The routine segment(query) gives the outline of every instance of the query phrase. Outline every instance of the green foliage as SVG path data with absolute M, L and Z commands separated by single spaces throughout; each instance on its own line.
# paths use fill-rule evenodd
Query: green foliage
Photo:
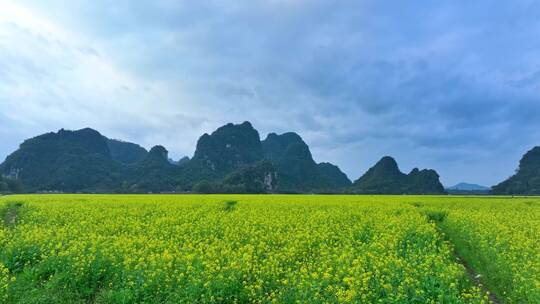
M 364 174 L 364 175 L 354 182 L 351 188 L 352 192 L 366 194 L 402 194 L 406 183 L 407 176 L 400 171 L 396 162 L 392 157 L 385 156 Z
M 271 133 L 262 143 L 265 154 L 265 158 L 271 161 L 276 167 L 278 179 L 277 186 L 279 192 L 289 192 L 293 193 L 306 192 L 339 192 L 341 189 L 350 185 L 350 180 L 337 167 L 327 163 L 317 164 L 313 159 L 309 148 L 299 135 L 295 133 L 290 132 L 279 135 Z
M 518 195 L 540 195 L 540 147 L 535 147 L 526 153 L 520 161 L 519 167 L 516 174 L 499 184 L 492 187 L 492 193 L 495 194 Z
M 0 194 L 7 194 L 18 193 L 22 192 L 22 187 L 19 181 L 6 178 L 0 176 Z
M 1 177 L 0 178 L 0 193 L 4 193 L 9 192 L 9 187 L 6 181 Z
M 445 193 L 444 188 L 440 182 L 438 174 L 433 170 L 423 170 L 413 169 L 408 175 L 401 172 L 395 160 L 391 157 L 385 156 L 356 181 L 348 191 L 352 193 L 367 194 L 440 194 Z
M 213 182 L 207 181 L 202 181 L 195 184 L 192 190 L 196 193 L 228 193 L 232 194 L 253 193 L 257 194 L 270 193 L 275 191 L 277 175 L 275 169 L 271 163 L 267 161 L 263 161 L 253 164 L 244 166 L 228 175 L 221 180 Z
M 127 165 L 136 163 L 143 160 L 148 155 L 148 151 L 137 144 L 121 141 L 120 140 L 106 139 L 110 152 L 111 158 L 119 163 Z
M 435 170 L 430 169 L 426 169 L 420 170 L 416 168 L 409 173 L 407 177 L 407 181 L 404 193 L 409 194 L 440 194 L 445 193 L 444 187 L 439 180 L 439 176 Z
M 426 217 L 427 215 L 428 220 L 436 223 L 440 223 L 444 221 L 448 214 L 448 212 L 447 211 L 433 210 L 429 210 L 425 211 L 425 213 Z
M 351 185 L 351 181 L 349 179 L 346 174 L 341 171 L 338 166 L 332 164 L 327 162 L 317 163 L 317 168 L 319 183 L 320 183 L 319 188 L 326 191 L 331 192 L 335 192 Z
M 257 163 L 245 166 L 234 172 L 228 175 L 223 179 L 222 184 L 226 193 L 235 193 L 230 191 L 235 189 L 236 193 L 268 193 L 276 191 L 276 185 L 277 175 L 274 166 L 268 161 L 262 161 Z
M 180 171 L 179 167 L 172 164 L 168 161 L 168 152 L 163 146 L 156 146 L 152 148 L 144 159 L 136 163 L 125 168 L 122 175 L 122 186 L 121 191 L 128 193 L 149 193 L 174 192 L 177 186 L 175 180 Z
M 540 205 L 538 199 L 524 198 L 516 199 L 503 198 L 495 199 L 476 199 L 478 203 L 466 199 L 460 205 L 440 204 L 439 208 L 447 209 L 448 214 L 439 226 L 454 246 L 459 255 L 481 276 L 480 280 L 500 299 L 499 303 L 540 303 L 540 288 L 538 284 L 540 277 L 540 256 L 539 245 L 540 227 L 537 223 L 540 219 Z
M 298 134 L 290 132 L 279 135 L 272 133 L 262 142 L 258 133 L 248 121 L 238 125 L 228 124 L 219 128 L 211 134 L 204 134 L 199 140 L 192 160 L 186 157 L 176 163 L 169 160 L 165 148 L 156 145 L 150 152 L 135 144 L 108 139 L 92 129 L 73 131 L 60 130 L 56 133 L 48 133 L 25 141 L 17 151 L 10 155 L 0 167 L 0 174 L 8 176 L 11 181 L 18 181 L 25 191 L 137 193 L 187 192 L 212 193 L 340 193 L 429 194 L 445 193 L 436 171 L 415 169 L 407 175 L 400 172 L 394 160 L 388 157 L 384 158 L 351 186 L 350 180 L 338 167 L 329 163 L 315 163 L 308 146 Z M 0 192 L 18 192 L 17 185 L 7 185 L 5 181 L 0 181 Z
M 25 190 L 29 192 L 57 190 L 69 192 L 76 192 L 85 189 L 89 191 L 100 191 L 117 187 L 119 168 L 111 159 L 109 149 L 103 136 L 91 129 L 84 129 L 77 131 L 69 131 L 61 130 L 57 133 L 48 133 L 25 141 L 16 152 L 7 157 L 6 161 L 0 166 L 0 173 L 11 176 L 10 178 L 20 180 Z
M 0 206 L 0 220 L 1 222 L 5 228 L 13 228 L 17 221 L 18 214 L 19 210 L 23 205 L 23 202 L 17 201 L 8 201 L 4 206 Z
M 263 152 L 258 132 L 252 126 L 248 121 L 238 125 L 228 124 L 219 128 L 210 135 L 204 134 L 198 141 L 195 153 L 190 163 L 191 171 L 197 175 L 204 178 L 222 178 L 229 173 L 245 165 L 259 161 L 263 159 Z
M 224 211 L 231 212 L 235 209 L 238 202 L 236 201 L 227 201 L 225 204 Z
M 204 180 L 197 183 L 193 186 L 192 190 L 194 193 L 207 194 L 211 194 L 220 193 L 223 189 L 221 184 L 217 182 L 212 182 L 205 180 Z

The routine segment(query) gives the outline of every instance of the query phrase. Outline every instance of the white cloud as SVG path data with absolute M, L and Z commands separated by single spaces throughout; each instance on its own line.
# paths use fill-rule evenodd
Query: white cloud
M 164 118 L 174 114 L 181 95 L 178 91 L 172 92 L 168 84 L 142 78 L 116 66 L 109 56 L 100 47 L 99 42 L 94 43 L 85 38 L 81 32 L 68 32 L 62 25 L 54 23 L 17 3 L 5 2 L 0 13 L 0 35 L 2 39 L 0 51 L 1 80 L 0 85 L 0 111 L 17 125 L 8 128 L 16 128 L 25 136 L 33 136 L 42 132 L 62 128 L 78 128 L 88 126 L 98 129 L 108 135 L 119 137 L 127 135 L 127 139 L 142 140 L 147 147 L 155 144 L 153 136 L 141 134 L 135 135 L 128 126 L 140 130 L 147 128 L 155 130 L 152 126 L 161 124 Z M 173 123 L 171 127 L 177 127 L 179 123 Z

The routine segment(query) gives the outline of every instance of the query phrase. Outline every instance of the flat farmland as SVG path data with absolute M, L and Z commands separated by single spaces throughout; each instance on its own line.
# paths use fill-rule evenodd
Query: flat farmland
M 383 196 L 263 195 L 21 195 L 0 197 L 0 302 L 11 303 L 490 303 L 540 303 L 540 197 Z

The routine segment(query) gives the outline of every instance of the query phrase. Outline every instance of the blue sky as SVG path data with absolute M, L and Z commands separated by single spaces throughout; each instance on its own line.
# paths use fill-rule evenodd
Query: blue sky
M 268 132 L 296 131 L 311 147 L 316 161 L 333 161 L 354 180 L 384 155 L 394 156 L 404 172 L 416 167 L 437 169 L 445 186 L 462 181 L 493 185 L 512 174 L 521 155 L 540 142 L 540 1 L 394 1 L 250 0 L 179 1 L 73 0 L 2 0 L 0 12 L 0 159 L 14 150 L 23 139 L 48 131 L 92 127 L 110 137 L 137 142 L 146 147 L 163 143 L 175 158 L 192 155 L 198 136 L 228 122 L 251 121 L 264 138 Z

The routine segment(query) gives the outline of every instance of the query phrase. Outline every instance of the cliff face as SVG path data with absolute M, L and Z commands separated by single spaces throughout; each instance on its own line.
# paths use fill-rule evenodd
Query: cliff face
M 261 172 L 266 172 L 265 176 L 272 177 L 272 186 L 270 190 L 267 186 L 267 192 L 338 192 L 342 188 L 350 185 L 350 181 L 337 167 L 327 163 L 317 164 L 313 159 L 309 148 L 299 135 L 291 132 L 280 135 L 273 133 L 269 134 L 266 139 L 261 142 L 257 131 L 248 122 L 238 125 L 228 124 L 218 129 L 210 135 L 206 134 L 199 139 L 194 156 L 185 167 L 184 174 L 184 184 L 197 186 L 198 191 L 205 192 L 209 191 L 216 192 L 222 187 L 233 189 L 233 184 L 237 184 L 239 180 L 243 180 L 242 184 L 247 185 L 248 176 L 261 180 Z M 254 189 L 258 192 L 262 188 L 249 186 L 248 189 Z M 237 187 L 237 191 L 244 192 L 239 188 Z M 213 184 L 204 183 L 207 181 Z
M 308 146 L 298 134 L 290 132 L 279 135 L 272 133 L 262 142 L 265 158 L 272 162 L 276 167 L 278 179 L 277 186 L 280 191 L 287 192 L 338 192 L 343 188 L 349 186 L 351 182 L 344 173 L 340 171 L 338 167 L 328 163 L 317 164 L 313 159 L 312 155 Z
M 236 170 L 245 165 L 254 163 L 263 159 L 263 154 L 259 134 L 248 121 L 238 125 L 228 124 L 219 128 L 211 134 L 205 134 L 199 138 L 194 156 L 189 162 L 187 171 L 191 174 L 194 180 L 208 179 L 209 180 L 219 179 Z
M 265 161 L 246 166 L 226 176 L 223 181 L 223 185 L 230 187 L 237 187 L 239 193 L 270 193 L 276 191 L 277 181 L 277 174 L 275 168 L 271 162 Z M 235 192 L 229 190 L 228 192 Z

